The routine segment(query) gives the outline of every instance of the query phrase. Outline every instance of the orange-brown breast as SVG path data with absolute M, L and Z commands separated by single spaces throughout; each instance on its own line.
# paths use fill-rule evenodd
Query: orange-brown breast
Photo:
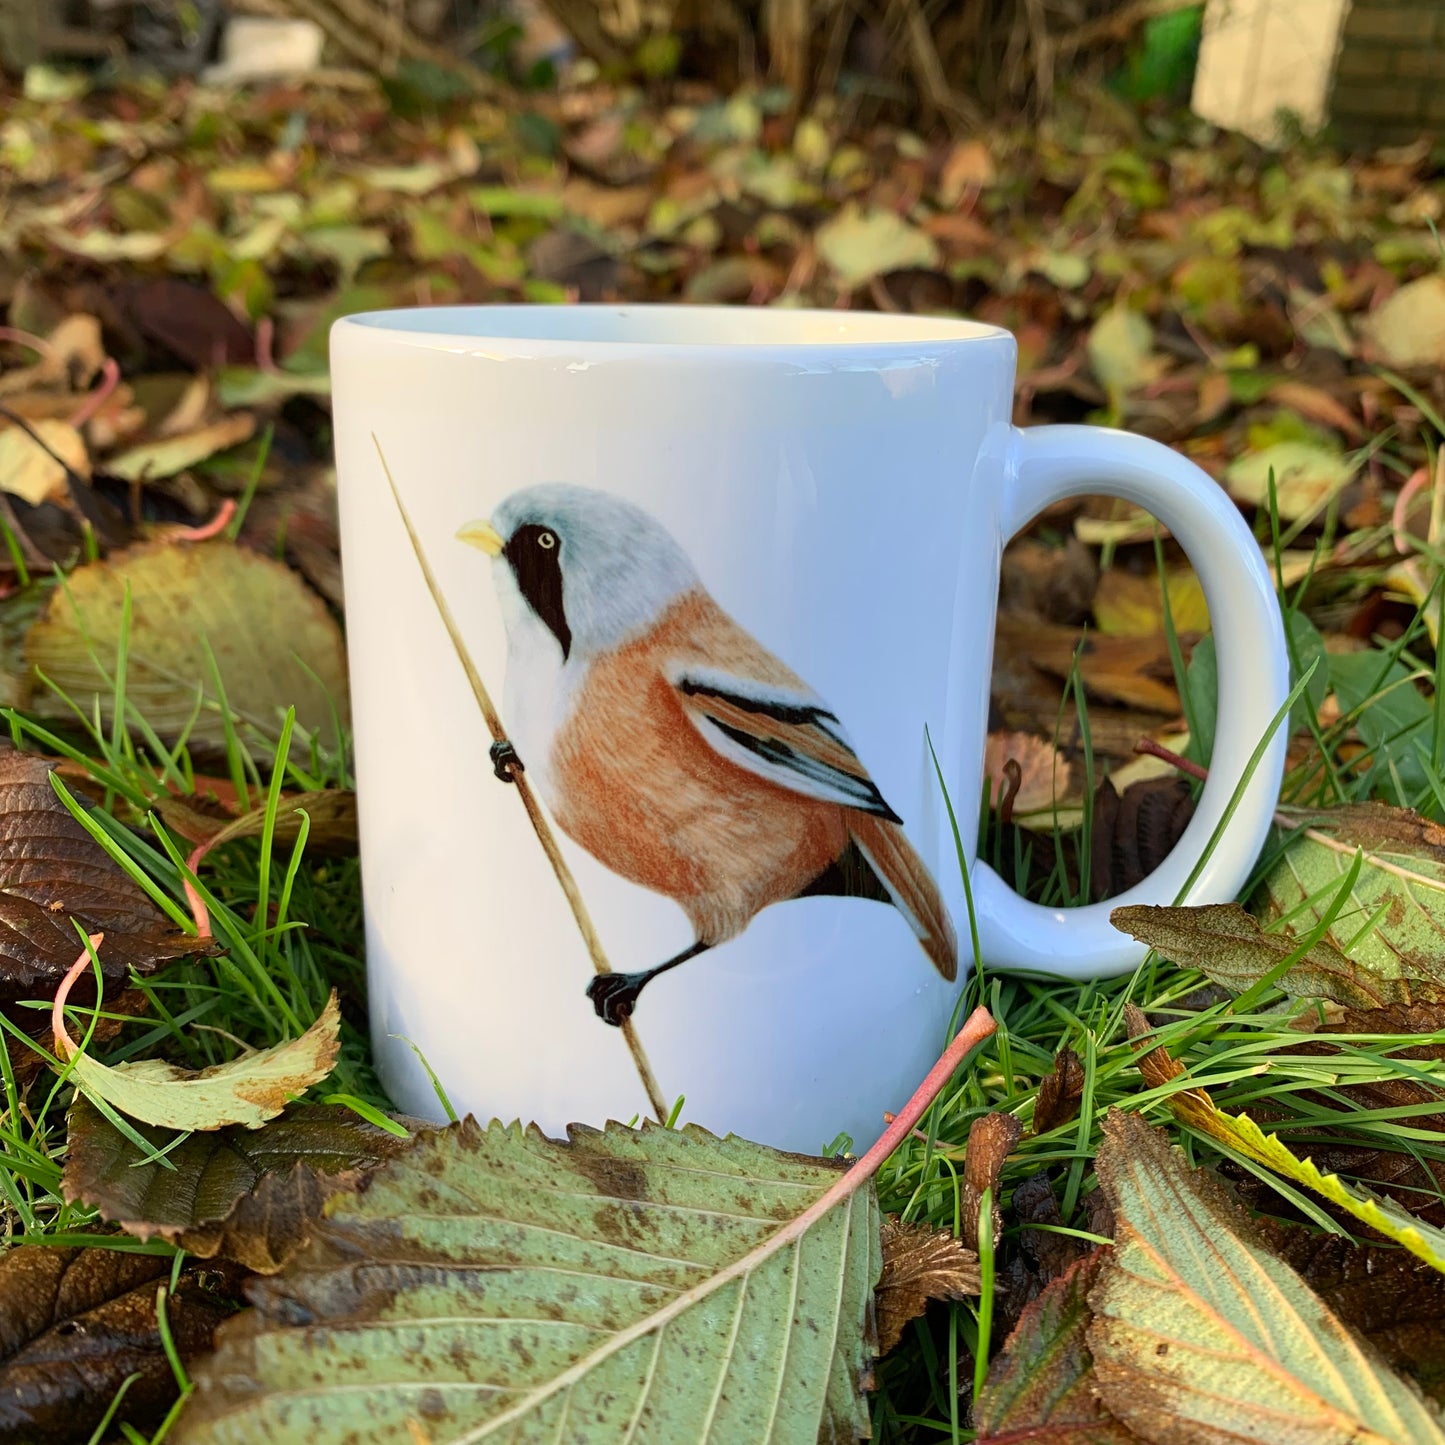
M 685 909 L 701 941 L 715 944 L 737 935 L 764 906 L 794 897 L 844 851 L 849 835 L 843 806 L 815 800 L 768 781 L 722 756 L 697 732 L 667 671 L 679 665 L 703 666 L 805 692 L 802 681 L 699 590 L 680 597 L 649 631 L 592 666 L 552 749 L 553 810 L 563 831 L 622 877 L 673 898 Z

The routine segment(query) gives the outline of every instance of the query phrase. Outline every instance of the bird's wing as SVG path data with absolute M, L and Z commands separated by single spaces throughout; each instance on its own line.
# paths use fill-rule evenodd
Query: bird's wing
M 671 679 L 689 719 L 715 751 L 755 774 L 805 796 L 846 806 L 894 822 L 901 822 L 882 795 L 853 750 L 835 715 L 815 696 L 783 684 L 738 676 L 708 667 L 690 666 L 677 671 Z

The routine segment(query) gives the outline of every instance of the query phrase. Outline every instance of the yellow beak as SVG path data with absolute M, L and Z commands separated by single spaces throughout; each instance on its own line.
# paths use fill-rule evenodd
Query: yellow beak
M 474 547 L 492 557 L 500 555 L 505 545 L 504 540 L 494 527 L 488 521 L 471 521 L 456 532 L 457 539 Z

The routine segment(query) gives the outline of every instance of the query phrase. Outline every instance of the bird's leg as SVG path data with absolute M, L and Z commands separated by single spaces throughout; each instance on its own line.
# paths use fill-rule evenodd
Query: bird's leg
M 503 739 L 494 742 L 489 749 L 489 755 L 497 778 L 504 782 L 510 783 L 514 781 L 516 774 L 526 770 L 510 740 Z
M 668 960 L 648 970 L 631 973 L 609 973 L 596 975 L 588 985 L 586 992 L 592 1001 L 597 1016 L 610 1025 L 619 1026 L 631 1016 L 643 988 L 655 977 L 693 958 L 711 947 L 709 943 L 698 941 Z

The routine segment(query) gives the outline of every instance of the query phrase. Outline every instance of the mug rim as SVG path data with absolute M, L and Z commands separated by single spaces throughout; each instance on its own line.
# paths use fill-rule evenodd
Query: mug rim
M 478 352 L 496 356 L 596 355 L 600 358 L 675 356 L 733 358 L 759 354 L 836 360 L 863 353 L 898 359 L 956 349 L 983 341 L 1014 341 L 1006 329 L 966 318 L 805 308 L 647 303 L 515 303 L 393 308 L 354 313 L 333 323 L 332 338 L 364 336 L 432 350 Z

